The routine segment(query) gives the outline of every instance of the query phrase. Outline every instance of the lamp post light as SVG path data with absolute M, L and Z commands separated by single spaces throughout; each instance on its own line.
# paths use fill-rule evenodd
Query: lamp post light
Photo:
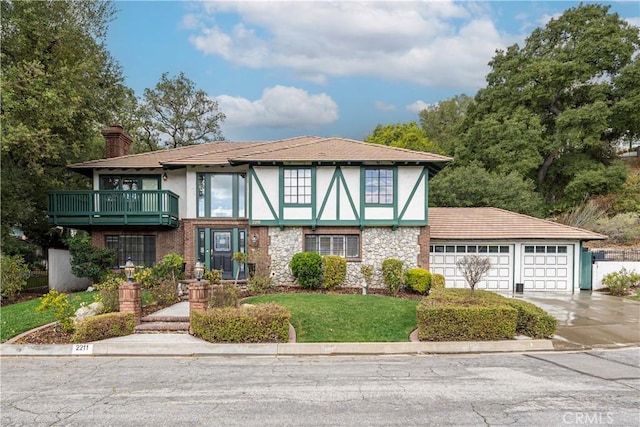
M 203 278 L 205 269 L 204 266 L 201 261 L 197 261 L 194 268 L 194 274 L 198 282 Z
M 128 283 L 132 283 L 135 271 L 135 266 L 132 261 L 131 257 L 128 257 L 127 261 L 124 267 L 124 270 L 127 280 Z

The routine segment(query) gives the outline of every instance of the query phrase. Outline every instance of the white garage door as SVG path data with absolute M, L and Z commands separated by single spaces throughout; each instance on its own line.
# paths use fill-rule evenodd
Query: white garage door
M 522 260 L 522 277 L 525 291 L 556 291 L 569 290 L 572 285 L 573 265 L 573 252 L 572 247 L 565 245 L 525 245 L 523 249 Z
M 434 243 L 430 248 L 430 272 L 444 275 L 446 279 L 446 287 L 468 288 L 467 283 L 456 265 L 457 261 L 467 255 L 480 255 L 489 257 L 492 265 L 491 269 L 481 282 L 475 288 L 499 291 L 512 291 L 513 265 L 513 257 L 514 249 L 513 245 L 486 245 L 454 243 L 447 242 L 442 244 Z

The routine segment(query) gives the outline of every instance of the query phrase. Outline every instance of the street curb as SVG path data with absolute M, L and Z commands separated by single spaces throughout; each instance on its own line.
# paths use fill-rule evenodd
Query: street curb
M 46 345 L 0 345 L 0 357 L 17 356 L 273 356 L 362 355 L 438 354 L 491 353 L 541 351 L 553 351 L 554 347 L 551 340 L 505 340 L 507 341 L 423 342 L 382 343 L 299 343 L 231 344 L 214 344 L 206 342 L 187 342 L 183 343 L 149 342 L 144 344 L 131 342 L 98 342 L 86 344 Z

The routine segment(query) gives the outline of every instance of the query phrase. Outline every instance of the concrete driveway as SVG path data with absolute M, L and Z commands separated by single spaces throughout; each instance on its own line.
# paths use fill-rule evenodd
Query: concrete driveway
M 589 291 L 581 291 L 566 296 L 560 293 L 535 293 L 525 294 L 517 297 L 537 305 L 558 319 L 558 325 L 554 342 L 554 347 L 561 349 L 580 349 L 602 347 L 640 345 L 640 302 Z

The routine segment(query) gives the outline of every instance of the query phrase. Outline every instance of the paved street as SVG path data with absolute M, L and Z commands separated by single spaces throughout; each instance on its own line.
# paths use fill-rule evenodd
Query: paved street
M 404 425 L 534 425 L 538 426 L 579 425 L 640 425 L 640 349 L 579 353 L 545 353 L 450 356 L 265 357 L 4 357 L 1 361 L 1 425 L 177 425 Z

